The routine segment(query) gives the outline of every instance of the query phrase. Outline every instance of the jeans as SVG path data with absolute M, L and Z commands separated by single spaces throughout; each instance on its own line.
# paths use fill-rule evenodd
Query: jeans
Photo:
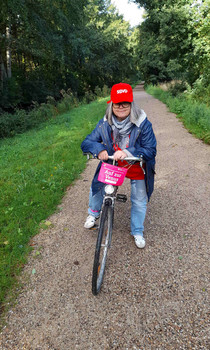
M 147 196 L 145 182 L 144 180 L 131 180 L 131 235 L 143 235 L 144 227 L 144 222 L 146 214 L 148 198 Z M 104 188 L 103 188 L 93 196 L 92 193 L 92 189 L 90 189 L 89 198 L 89 203 L 88 214 L 92 215 L 99 218 L 101 207 L 103 202 Z

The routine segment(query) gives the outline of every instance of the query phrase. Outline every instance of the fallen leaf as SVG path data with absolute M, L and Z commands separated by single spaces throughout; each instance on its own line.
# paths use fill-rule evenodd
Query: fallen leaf
M 52 222 L 50 221 L 46 221 L 45 224 L 47 226 L 51 226 L 52 224 Z
M 34 275 L 36 273 L 36 269 L 34 268 L 32 271 L 32 275 Z

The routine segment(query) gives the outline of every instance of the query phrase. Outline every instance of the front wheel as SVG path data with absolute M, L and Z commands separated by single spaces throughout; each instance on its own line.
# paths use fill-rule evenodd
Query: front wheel
M 95 296 L 99 293 L 103 280 L 108 249 L 110 247 L 112 234 L 113 220 L 113 212 L 114 210 L 111 204 L 112 203 L 105 203 L 101 214 L 100 222 L 97 241 L 96 245 L 94 261 L 93 267 L 92 282 L 92 292 Z

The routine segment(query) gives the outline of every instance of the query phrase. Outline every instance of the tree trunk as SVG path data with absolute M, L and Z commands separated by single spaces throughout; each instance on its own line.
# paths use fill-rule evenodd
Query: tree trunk
M 3 90 L 3 87 L 4 81 L 7 76 L 6 70 L 5 67 L 2 56 L 0 53 L 0 89 Z
M 6 28 L 6 32 L 7 46 L 6 52 L 7 68 L 7 77 L 10 78 L 11 78 L 12 74 L 11 73 L 11 54 L 10 41 L 11 31 L 11 27 L 10 23 L 9 23 Z

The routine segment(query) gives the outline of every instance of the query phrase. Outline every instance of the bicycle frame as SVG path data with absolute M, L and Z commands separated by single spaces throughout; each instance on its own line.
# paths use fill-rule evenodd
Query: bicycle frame
M 118 186 L 110 184 L 105 184 L 104 190 L 105 192 L 102 206 L 100 214 L 100 218 L 98 235 L 96 244 L 94 260 L 93 266 L 92 283 L 92 292 L 95 296 L 99 293 L 103 280 L 105 269 L 106 261 L 108 250 L 111 245 L 112 232 L 114 216 L 114 210 L 115 200 L 118 200 L 119 197 L 124 203 L 128 198 L 124 195 L 117 194 Z M 127 157 L 123 160 L 130 161 L 138 161 L 144 173 L 145 173 L 143 166 L 143 158 Z M 115 166 L 115 161 L 113 156 L 109 156 L 108 159 L 112 160 Z M 89 160 L 90 154 L 86 154 Z

